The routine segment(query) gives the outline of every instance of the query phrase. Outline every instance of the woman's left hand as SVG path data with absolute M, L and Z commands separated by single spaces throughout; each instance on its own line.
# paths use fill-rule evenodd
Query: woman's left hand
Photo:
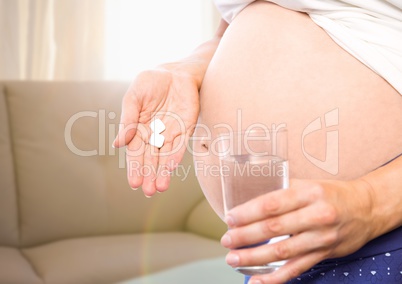
M 375 231 L 371 222 L 372 199 L 369 185 L 362 180 L 346 181 L 338 181 L 326 180 L 322 181 L 304 180 L 292 180 L 289 189 L 273 191 L 230 210 L 226 216 L 226 221 L 230 229 L 221 239 L 222 245 L 232 250 L 228 254 L 226 260 L 228 264 L 234 267 L 260 265 L 281 260 L 288 260 L 286 264 L 274 273 L 252 277 L 249 283 L 259 283 L 264 284 L 283 283 L 296 277 L 324 259 L 344 256 L 354 252 L 360 248 L 374 237 Z M 274 237 L 284 235 L 292 235 L 288 239 L 272 244 L 252 248 L 235 250 L 237 248 L 252 245 Z M 252 282 L 257 280 L 261 282 Z

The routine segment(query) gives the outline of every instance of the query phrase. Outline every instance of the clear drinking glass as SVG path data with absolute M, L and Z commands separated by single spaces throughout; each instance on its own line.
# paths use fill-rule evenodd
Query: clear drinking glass
M 289 165 L 287 155 L 287 130 L 283 128 L 276 130 L 260 129 L 256 129 L 244 132 L 231 132 L 219 135 L 218 144 L 220 163 L 221 178 L 223 191 L 223 197 L 225 214 L 234 207 L 261 195 L 275 190 L 288 188 L 289 182 Z M 287 261 L 279 261 L 260 266 L 237 267 L 235 270 L 246 275 L 264 274 L 273 272 L 283 265 Z M 263 243 L 254 245 L 255 246 L 270 244 L 274 243 L 289 237 L 290 236 L 281 236 L 268 240 Z

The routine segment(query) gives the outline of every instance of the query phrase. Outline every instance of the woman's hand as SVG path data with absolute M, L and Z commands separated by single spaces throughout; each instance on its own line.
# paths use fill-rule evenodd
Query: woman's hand
M 239 206 L 228 212 L 226 220 L 230 230 L 222 237 L 221 244 L 233 250 L 227 255 L 227 263 L 233 267 L 259 265 L 281 260 L 288 260 L 284 266 L 272 274 L 253 276 L 250 283 L 257 283 L 266 284 L 283 283 L 299 275 L 324 259 L 344 256 L 356 251 L 373 238 L 373 231 L 371 219 L 372 200 L 370 186 L 362 180 L 350 181 L 328 181 L 292 180 L 289 189 L 275 191 L 264 195 Z M 237 248 L 259 243 L 271 238 L 283 235 L 293 235 L 289 238 L 274 244 L 252 248 L 235 250 Z M 261 282 L 252 282 L 257 280 Z
M 114 147 L 120 147 L 127 146 L 126 152 L 128 181 L 131 187 L 135 189 L 141 186 L 146 196 L 152 196 L 157 191 L 161 192 L 167 190 L 170 180 L 170 174 L 182 159 L 190 136 L 193 134 L 199 114 L 199 90 L 201 86 L 205 73 L 211 60 L 228 25 L 225 21 L 221 20 L 220 24 L 213 38 L 197 47 L 191 55 L 175 63 L 163 64 L 158 69 L 142 72 L 133 82 L 124 97 L 119 132 L 113 143 Z M 160 118 L 166 127 L 162 134 L 165 138 L 163 146 L 159 149 L 149 144 L 149 140 L 151 133 L 150 126 L 151 120 Z
M 126 153 L 128 181 L 131 187 L 135 189 L 141 186 L 146 196 L 150 197 L 157 191 L 161 192 L 167 190 L 170 180 L 170 175 L 183 157 L 188 141 L 194 130 L 199 112 L 199 98 L 197 81 L 187 73 L 176 70 L 171 66 L 161 68 L 140 73 L 132 83 L 124 97 L 119 132 L 113 144 L 116 147 L 127 146 Z M 159 149 L 149 144 L 149 139 L 152 132 L 150 128 L 151 121 L 158 118 L 165 124 L 166 128 L 161 134 L 165 137 L 164 145 Z

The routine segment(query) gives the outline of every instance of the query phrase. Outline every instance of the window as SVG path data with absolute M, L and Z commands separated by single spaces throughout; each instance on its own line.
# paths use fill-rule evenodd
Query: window
M 198 45 L 212 36 L 217 23 L 217 17 L 212 2 L 205 0 L 160 0 L 148 1 L 126 0 L 106 0 L 105 15 L 105 78 L 111 80 L 129 80 L 142 70 L 154 67 L 161 63 L 173 61 L 188 55 Z
M 6 39 L 0 43 L 0 79 L 19 80 L 130 80 L 140 71 L 153 67 L 161 63 L 172 61 L 188 55 L 197 45 L 211 37 L 217 25 L 218 17 L 211 0 L 147 0 L 52 0 L 40 1 L 22 0 L 0 0 L 0 37 Z

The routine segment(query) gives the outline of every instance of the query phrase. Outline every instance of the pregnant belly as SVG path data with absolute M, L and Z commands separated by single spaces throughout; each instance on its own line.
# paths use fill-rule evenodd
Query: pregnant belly
M 194 135 L 194 150 L 195 168 L 200 184 L 208 200 L 217 213 L 222 217 L 222 199 L 220 179 L 217 169 L 219 162 L 215 149 L 216 134 L 230 129 L 237 130 L 244 130 L 251 125 L 262 124 L 270 128 L 286 126 L 289 132 L 288 146 L 289 150 L 290 178 L 324 179 L 353 179 L 373 170 L 402 152 L 402 97 L 384 80 L 341 48 L 319 27 L 305 14 L 288 10 L 267 2 L 257 1 L 242 11 L 231 24 L 224 35 L 206 74 L 201 91 L 201 112 L 198 126 Z

